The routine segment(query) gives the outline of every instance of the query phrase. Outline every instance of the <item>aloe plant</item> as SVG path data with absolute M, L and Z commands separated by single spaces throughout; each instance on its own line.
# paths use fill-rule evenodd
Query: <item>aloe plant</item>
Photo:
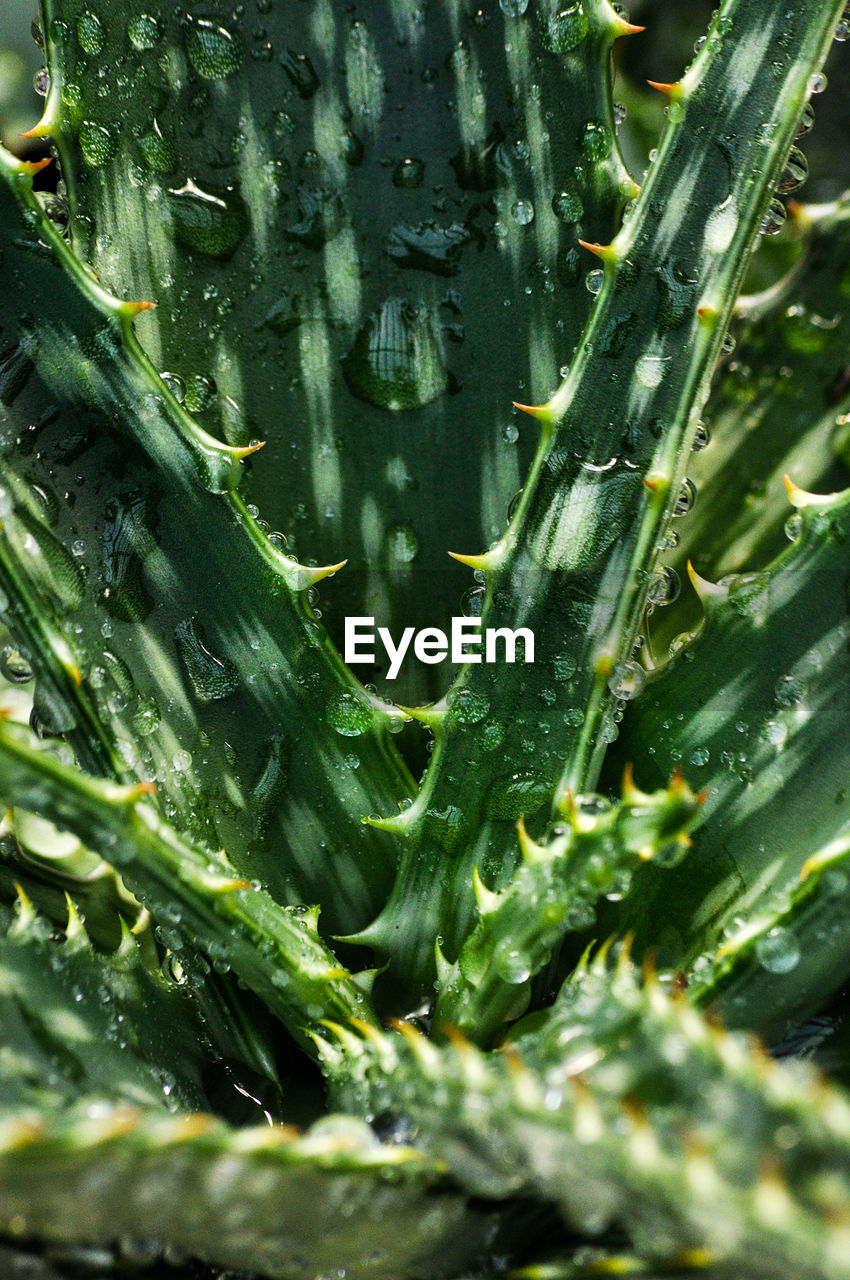
M 185 1269 L 271 1277 L 721 1275 L 850 1278 L 850 1122 L 835 1002 L 849 975 L 850 802 L 847 787 L 850 198 L 789 208 L 795 259 L 757 294 L 744 281 L 772 270 L 763 238 L 804 178 L 813 97 L 833 38 L 850 34 L 841 0 L 725 0 L 667 95 L 661 136 L 645 175 L 631 175 L 621 152 L 613 58 L 623 40 L 655 38 L 607 0 L 380 6 L 261 0 L 237 7 L 41 0 L 45 106 L 29 140 L 48 140 L 45 160 L 0 153 L 0 1229 L 11 1266 Z M 492 653 L 469 644 L 444 662 L 434 628 L 495 637 Z M 821 1044 L 833 1077 L 788 1057 Z M 382 630 L 343 660 L 350 624 Z

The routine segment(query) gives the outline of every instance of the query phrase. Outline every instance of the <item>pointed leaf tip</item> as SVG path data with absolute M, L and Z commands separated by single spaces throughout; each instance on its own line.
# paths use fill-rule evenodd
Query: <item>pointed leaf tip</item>
M 334 574 L 343 568 L 347 564 L 347 560 L 342 561 L 332 565 L 312 567 L 309 571 L 311 575 L 311 584 L 314 584 Z

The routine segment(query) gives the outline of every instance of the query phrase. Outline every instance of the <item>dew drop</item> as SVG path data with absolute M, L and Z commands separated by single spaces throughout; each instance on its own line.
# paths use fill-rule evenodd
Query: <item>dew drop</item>
M 699 452 L 706 448 L 710 442 L 711 438 L 709 430 L 704 421 L 698 421 L 691 447 L 691 452 Z
M 608 683 L 609 690 L 616 698 L 626 701 L 636 698 L 642 691 L 646 682 L 646 673 L 643 667 L 637 662 L 630 661 L 618 665 L 609 678 Z
M 225 259 L 232 255 L 246 234 L 249 226 L 247 211 L 240 197 L 233 191 L 205 191 L 189 179 L 181 189 L 167 191 L 166 198 L 177 238 L 186 248 L 213 257 Z
M 175 635 L 179 652 L 197 698 L 202 702 L 224 699 L 237 688 L 239 681 L 238 672 L 229 660 L 216 657 L 205 645 L 199 622 L 191 616 L 175 625 Z
M 488 715 L 490 708 L 489 698 L 484 693 L 470 689 L 461 688 L 449 695 L 448 704 L 451 717 L 457 722 L 464 725 L 477 723 L 482 720 Z
M 774 693 L 774 699 L 777 705 L 783 707 L 789 707 L 797 705 L 802 702 L 806 694 L 806 682 L 801 678 L 791 674 L 785 674 L 777 681 Z
M 438 398 L 449 387 L 449 377 L 443 361 L 443 355 L 428 313 L 404 300 L 391 297 L 370 316 L 355 338 L 352 348 L 342 361 L 343 375 L 350 390 L 358 398 L 379 408 L 397 411 L 419 408 Z
M 656 355 L 646 354 L 638 358 L 635 368 L 635 375 L 638 381 L 646 388 L 653 389 L 659 386 L 667 371 L 667 365 L 670 358 Z
M 795 137 L 798 139 L 805 136 L 810 132 L 814 125 L 815 119 L 815 114 L 811 103 L 807 102 L 804 107 L 796 129 Z
M 399 161 L 395 167 L 393 174 L 393 184 L 399 188 L 410 189 L 415 189 L 421 186 L 423 180 L 425 166 L 421 160 L 413 158 L 406 158 Z
M 532 202 L 525 200 L 518 200 L 511 206 L 511 214 L 515 222 L 521 226 L 529 225 L 534 220 L 534 208 Z
M 680 589 L 680 581 L 676 571 L 668 567 L 663 567 L 651 579 L 648 590 L 648 600 L 655 605 L 664 606 L 674 602 L 678 597 Z
M 153 15 L 143 13 L 132 17 L 128 23 L 127 32 L 130 42 L 136 50 L 141 51 L 154 48 L 161 41 L 162 33 L 158 21 Z
M 111 133 L 106 128 L 91 121 L 83 121 L 80 126 L 78 138 L 83 160 L 89 167 L 94 168 L 103 167 L 116 153 L 116 143 Z
M 502 12 L 508 17 L 518 17 L 523 15 L 528 9 L 529 0 L 499 0 L 499 6 Z
M 326 714 L 328 722 L 336 732 L 345 737 L 358 737 L 372 727 L 373 713 L 368 703 L 351 693 L 343 692 L 327 703 Z
M 799 538 L 803 528 L 803 518 L 801 512 L 795 512 L 785 521 L 784 528 L 785 534 L 789 541 L 794 542 Z
M 685 478 L 682 483 L 676 501 L 671 514 L 674 517 L 681 517 L 691 510 L 696 500 L 697 494 L 696 486 L 689 478 Z
M 0 652 L 0 675 L 11 683 L 24 684 L 30 681 L 33 677 L 33 672 L 29 663 L 22 653 L 13 646 L 6 644 Z
M 582 218 L 584 211 L 582 202 L 578 194 L 562 191 L 552 197 L 552 208 L 557 217 L 565 223 L 576 223 Z
M 551 52 L 560 53 L 568 52 L 576 47 L 588 35 L 589 23 L 581 3 L 575 3 L 548 17 L 541 17 L 541 37 L 544 47 Z
M 767 972 L 775 974 L 785 974 L 791 972 L 797 965 L 801 957 L 801 952 L 797 940 L 791 931 L 781 926 L 777 926 L 758 939 L 755 946 L 755 952 L 758 962 Z
M 811 94 L 816 95 L 824 92 L 827 87 L 827 76 L 822 72 L 812 74 L 809 79 L 807 85 L 808 90 Z
M 97 16 L 89 11 L 84 11 L 77 20 L 76 28 L 78 41 L 84 52 L 90 55 L 96 55 L 102 51 L 105 40 L 105 34 L 101 23 Z
M 764 235 L 776 235 L 782 230 L 787 216 L 785 205 L 779 199 L 772 199 L 761 223 L 760 233 Z
M 604 282 L 604 271 L 601 269 L 594 269 L 587 274 L 585 278 L 585 285 L 587 290 L 591 295 L 596 296 L 600 293 Z
M 200 77 L 210 80 L 222 79 L 234 73 L 241 64 L 244 56 L 244 47 L 241 40 L 215 21 L 189 16 L 186 23 L 185 34 L 186 50 L 191 64 Z
M 777 192 L 781 194 L 788 194 L 797 190 L 805 181 L 808 175 L 808 161 L 802 151 L 796 147 L 792 147 L 787 158 L 776 187 Z

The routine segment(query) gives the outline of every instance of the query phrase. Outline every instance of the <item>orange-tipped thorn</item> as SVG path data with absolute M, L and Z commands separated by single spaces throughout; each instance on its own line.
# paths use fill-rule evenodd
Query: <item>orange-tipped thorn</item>
M 52 163 L 52 157 L 47 157 L 38 161 L 20 161 L 18 166 L 20 170 L 29 174 L 34 175 L 42 170 Z
M 647 29 L 643 26 L 635 25 L 621 18 L 618 23 L 618 34 L 623 36 L 640 34 Z
M 492 560 L 488 553 L 480 555 L 465 555 L 460 553 L 448 552 L 449 556 L 461 563 L 474 570 L 481 570 L 485 571 L 492 567 Z
M 642 477 L 642 481 L 645 487 L 653 494 L 660 493 L 665 493 L 669 487 L 669 478 L 665 475 L 655 473 L 651 473 Z
M 709 324 L 715 324 L 719 314 L 715 308 L 708 306 L 702 306 L 697 309 L 697 316 L 701 322 Z
M 618 256 L 612 245 L 603 245 L 578 239 L 578 242 L 583 248 L 592 253 L 604 262 L 618 261 Z
M 240 460 L 253 454 L 265 447 L 266 441 L 256 441 L 246 446 L 238 447 L 232 449 L 232 455 L 236 458 Z
M 657 82 L 651 80 L 647 80 L 648 84 L 655 89 L 663 93 L 672 100 L 676 100 L 682 97 L 682 87 L 680 82 L 671 83 Z
M 518 402 L 512 402 L 514 407 L 531 416 L 541 420 L 547 420 L 551 415 L 551 411 L 548 405 L 529 406 Z
M 152 301 L 146 300 L 138 301 L 126 301 L 120 304 L 119 311 L 121 315 L 131 320 L 141 313 L 156 308 L 158 304 Z

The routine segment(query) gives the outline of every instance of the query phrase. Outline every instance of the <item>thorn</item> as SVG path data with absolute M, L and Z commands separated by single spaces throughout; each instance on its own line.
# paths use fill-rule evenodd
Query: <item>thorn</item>
M 131 319 L 142 312 L 157 308 L 158 304 L 151 301 L 143 300 L 141 301 L 126 301 L 121 303 L 118 308 L 119 314 L 126 318 Z
M 383 1045 L 384 1041 L 384 1036 L 380 1030 L 367 1021 L 356 1016 L 351 1016 L 348 1020 L 351 1025 L 360 1033 L 363 1038 L 377 1045 Z
M 645 799 L 645 794 L 636 785 L 634 781 L 634 772 L 632 762 L 627 762 L 624 767 L 621 791 L 623 801 L 632 804 L 638 803 Z
M 332 565 L 312 567 L 306 567 L 306 572 L 309 576 L 309 580 L 308 585 L 314 585 L 326 578 L 333 575 L 340 570 L 347 564 L 347 559 Z M 257 450 L 254 448 L 249 451 L 253 452 Z M 260 444 L 257 448 L 262 447 Z
M 670 483 L 668 476 L 657 472 L 652 472 L 642 477 L 643 484 L 653 494 L 663 494 L 668 491 Z
M 449 556 L 472 569 L 485 571 L 493 567 L 493 561 L 489 553 L 485 553 L 481 555 L 465 555 L 460 553 L 448 552 Z
M 575 802 L 574 794 L 571 788 L 567 787 L 557 796 L 556 803 L 556 807 L 559 815 L 569 822 L 570 825 L 575 829 L 577 824 L 578 816 L 578 811 Z
M 696 594 L 704 604 L 711 599 L 721 599 L 726 598 L 728 592 L 726 587 L 713 583 L 699 575 L 688 559 L 687 566 L 687 572 Z
M 658 985 L 655 951 L 650 947 L 643 955 L 641 966 L 644 983 L 647 987 L 652 987 Z
M 473 868 L 472 880 L 474 893 L 479 911 L 482 916 L 492 914 L 498 907 L 501 901 L 500 895 L 487 887 L 481 878 L 477 865 Z
M 52 163 L 52 157 L 48 157 L 38 161 L 18 161 L 18 170 L 33 176 L 45 168 Z
M 265 447 L 266 441 L 257 441 L 246 446 L 236 447 L 230 448 L 231 456 L 238 460 L 241 460 L 257 452 Z
M 435 938 L 435 959 L 437 975 L 440 986 L 444 988 L 449 984 L 454 974 L 454 967 L 447 959 L 441 948 L 439 938 Z
M 521 815 L 517 822 L 517 831 L 520 848 L 523 859 L 529 863 L 537 863 L 548 860 L 548 856 L 544 848 L 537 844 L 529 835 L 525 825 L 524 816 Z
M 646 27 L 633 24 L 618 16 L 617 29 L 617 37 L 623 36 L 636 35 L 646 31 Z
M 578 239 L 578 244 L 585 249 L 606 263 L 619 261 L 619 255 L 612 244 L 603 245 Z
M 527 405 L 517 402 L 512 402 L 513 406 L 519 410 L 539 420 L 549 422 L 552 420 L 552 411 L 549 404 L 533 406 Z
M 65 899 L 68 919 L 65 931 L 67 943 L 74 944 L 81 949 L 91 950 L 91 944 L 81 916 L 70 896 L 66 890 Z
M 14 887 L 17 897 L 16 906 L 16 918 L 9 931 L 10 934 L 21 934 L 26 932 L 36 918 L 37 914 L 35 906 L 21 885 L 15 880 Z
M 715 327 L 719 318 L 719 312 L 716 308 L 706 305 L 698 308 L 697 313 L 698 319 L 704 324 Z
M 125 803 L 135 803 L 144 796 L 149 795 L 153 795 L 157 793 L 157 785 L 151 781 L 143 781 L 120 789 L 119 799 Z
M 663 93 L 673 101 L 680 101 L 684 95 L 684 90 L 681 82 L 668 83 L 662 82 L 657 82 L 647 79 L 647 83 L 653 88 Z
M 410 707 L 396 703 L 395 708 L 409 718 L 417 721 L 431 728 L 435 728 L 441 724 L 445 718 L 445 710 L 437 703 L 427 705 L 420 707 Z

